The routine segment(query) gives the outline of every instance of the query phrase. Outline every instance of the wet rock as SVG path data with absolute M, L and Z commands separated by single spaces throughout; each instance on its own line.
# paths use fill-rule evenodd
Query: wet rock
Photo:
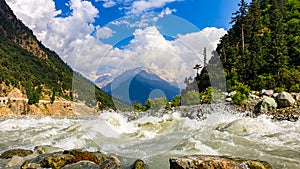
M 273 98 L 269 97 L 266 96 L 263 100 L 258 103 L 254 108 L 254 112 L 257 113 L 263 113 L 269 111 L 275 110 L 277 108 L 277 104 L 275 100 Z
M 53 153 L 49 154 L 45 154 L 39 155 L 37 157 L 30 159 L 27 160 L 22 164 L 21 169 L 25 169 L 40 168 L 41 166 L 42 161 L 47 157 L 50 156 L 60 154 L 58 153 Z
M 26 160 L 34 158 L 39 155 L 36 154 L 31 154 L 25 157 L 13 156 L 7 163 L 5 167 L 14 167 L 18 166 L 20 167 Z
M 7 163 L 5 167 L 12 167 L 21 166 L 25 161 L 26 160 L 22 157 L 17 156 L 13 156 L 9 162 Z
M 10 149 L 12 150 L 8 150 L 2 153 L 0 157 L 0 158 L 9 159 L 7 158 L 12 158 L 14 156 L 24 157 L 28 155 L 33 154 L 33 151 L 29 150 L 21 149 Z
M 80 161 L 80 162 L 68 165 L 65 166 L 60 169 L 100 169 L 99 165 L 96 164 L 90 161 Z
M 238 158 L 234 158 L 223 156 L 198 155 L 193 155 L 191 156 L 186 156 L 178 158 L 171 158 L 169 161 L 170 165 L 170 169 L 234 169 L 272 169 L 272 167 L 268 162 L 255 160 L 251 160 Z
M 146 167 L 145 163 L 143 162 L 145 161 L 143 161 L 139 159 L 140 160 L 136 160 L 133 164 L 133 165 L 128 168 L 130 169 L 145 169 Z
M 57 154 L 53 155 L 46 157 L 42 160 L 41 166 L 45 168 L 50 168 L 50 167 L 54 169 L 59 169 L 68 164 L 71 164 L 76 162 L 76 161 L 75 157 L 69 154 Z
M 294 105 L 295 101 L 295 100 L 290 93 L 285 92 L 281 92 L 276 98 L 277 102 L 279 107 L 282 108 L 288 107 Z
M 63 150 L 63 149 L 56 147 L 54 147 L 47 145 L 43 146 L 36 146 L 34 150 L 38 153 L 41 154 L 48 154 L 58 152 L 62 152 Z
M 109 158 L 108 157 L 108 156 L 100 152 L 91 152 L 79 150 L 66 150 L 68 151 L 64 151 L 63 154 L 68 154 L 73 155 L 76 159 L 77 162 L 80 161 L 86 160 L 91 161 L 97 164 L 98 165 L 99 165 L 104 161 Z
M 261 95 L 264 95 L 270 97 L 274 94 L 274 91 L 272 90 L 267 90 L 263 89 L 261 92 Z
M 122 165 L 119 159 L 115 156 L 110 156 L 110 157 L 101 163 L 100 168 L 101 169 L 122 169 Z

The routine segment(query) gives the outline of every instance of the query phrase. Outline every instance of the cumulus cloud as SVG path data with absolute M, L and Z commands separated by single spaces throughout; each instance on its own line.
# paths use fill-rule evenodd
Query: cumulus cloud
M 133 2 L 130 8 L 130 11 L 127 13 L 133 14 L 140 13 L 146 11 L 148 11 L 150 9 L 163 7 L 164 6 L 168 3 L 174 2 L 179 0 L 138 0 Z
M 115 48 L 111 45 L 102 43 L 99 39 L 108 38 L 114 35 L 113 31 L 107 27 L 94 26 L 93 23 L 98 16 L 99 11 L 88 1 L 78 0 L 71 0 L 69 6 L 72 12 L 66 17 L 56 17 L 62 11 L 56 10 L 53 0 L 24 0 L 20 1 L 14 0 L 7 0 L 8 3 L 18 17 L 28 26 L 32 29 L 34 33 L 45 45 L 58 53 L 68 64 L 81 73 L 92 80 L 96 80 L 99 75 L 108 73 L 116 76 L 127 70 L 137 67 L 149 67 L 163 70 L 174 77 L 183 88 L 183 78 L 194 74 L 192 67 L 198 63 L 203 63 L 203 48 L 206 47 L 209 55 L 209 52 L 215 49 L 220 37 L 226 33 L 225 29 L 210 28 L 206 28 L 201 31 L 178 36 L 175 40 L 170 41 L 165 39 L 163 34 L 159 32 L 157 27 L 146 25 L 147 20 L 155 17 L 142 17 L 144 25 L 140 28 L 135 30 L 133 34 L 133 38 L 128 45 L 121 49 Z M 135 10 L 142 11 L 154 7 L 162 6 L 176 0 L 149 0 L 143 8 L 142 5 Z M 167 15 L 176 11 L 172 9 L 167 8 L 162 11 L 161 15 Z M 101 67 L 109 67 L 109 70 L 105 69 L 105 72 L 101 72 Z M 117 24 L 123 24 L 126 22 L 121 20 Z
M 109 28 L 101 28 L 98 26 L 94 26 L 93 23 L 98 16 L 99 10 L 93 6 L 91 2 L 80 0 L 70 0 L 68 5 L 71 11 L 70 15 L 66 17 L 58 17 L 56 16 L 62 12 L 55 9 L 55 4 L 53 0 L 24 0 L 20 1 L 16 0 L 7 0 L 7 2 L 18 18 L 20 18 L 28 27 L 32 29 L 34 33 L 45 45 L 59 54 L 61 58 L 75 69 L 87 76 L 89 75 L 91 70 L 97 65 L 92 57 L 98 54 L 95 52 L 104 52 L 112 48 L 111 45 L 107 45 L 103 44 L 90 35 L 96 30 L 96 37 L 101 38 L 109 38 L 113 33 Z
M 101 62 L 99 66 L 112 65 L 116 68 L 112 74 L 117 76 L 125 71 L 137 67 L 156 68 L 168 73 L 170 75 L 179 83 L 180 87 L 184 87 L 183 81 L 185 77 L 194 75 L 194 70 L 192 69 L 194 65 L 199 63 L 203 64 L 203 51 L 204 47 L 207 48 L 207 52 L 208 56 L 215 49 L 220 37 L 226 33 L 225 29 L 207 28 L 201 31 L 178 36 L 178 38 L 172 41 L 166 40 L 162 34 L 158 30 L 156 26 L 151 26 L 144 29 L 137 29 L 133 32 L 134 38 L 130 41 L 129 45 L 125 46 L 122 50 L 116 48 L 108 52 Z M 112 62 L 111 58 L 115 58 Z

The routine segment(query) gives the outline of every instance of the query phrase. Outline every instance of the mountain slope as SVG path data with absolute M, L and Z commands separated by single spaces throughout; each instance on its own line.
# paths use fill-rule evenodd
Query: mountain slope
M 169 100 L 173 99 L 177 95 L 181 92 L 179 88 L 164 80 L 157 75 L 152 72 L 139 68 L 134 69 L 125 72 L 116 78 L 110 83 L 104 87 L 102 89 L 113 96 L 125 102 L 133 104 L 138 103 L 144 104 L 149 97 L 151 99 L 159 97 L 165 97 Z
M 114 105 L 111 96 L 102 91 L 91 82 L 86 79 L 79 74 L 74 72 L 68 65 L 64 63 L 56 53 L 48 49 L 39 42 L 30 29 L 25 26 L 20 20 L 18 20 L 4 0 L 0 0 L 0 82 L 4 82 L 20 89 L 25 92 L 24 88 L 28 91 L 28 86 L 34 90 L 40 87 L 43 89 L 44 94 L 50 95 L 54 93 L 59 96 L 69 99 L 77 99 L 93 105 L 98 101 L 101 108 L 114 108 Z M 85 96 L 88 90 L 89 94 L 93 93 L 96 97 Z M 73 86 L 83 86 L 73 90 Z M 73 98 L 72 94 L 76 94 L 76 98 Z M 5 93 L 0 93 L 1 95 L 5 95 Z

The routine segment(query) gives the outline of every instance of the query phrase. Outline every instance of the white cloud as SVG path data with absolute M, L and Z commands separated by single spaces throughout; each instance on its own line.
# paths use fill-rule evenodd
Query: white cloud
M 113 36 L 114 31 L 113 31 L 108 27 L 104 27 L 102 28 L 98 26 L 97 28 L 96 26 L 96 38 L 101 39 L 105 39 L 109 38 Z
M 135 23 L 135 26 L 140 26 L 143 28 L 134 30 L 134 37 L 129 44 L 122 49 L 114 48 L 108 44 L 104 44 L 96 38 L 108 38 L 112 36 L 114 32 L 110 29 L 106 27 L 93 26 L 93 23 L 99 12 L 90 2 L 79 0 L 71 0 L 69 6 L 72 10 L 71 14 L 65 18 L 56 16 L 62 12 L 56 9 L 53 0 L 24 0 L 20 1 L 16 0 L 7 0 L 8 3 L 18 17 L 28 26 L 32 29 L 35 35 L 48 47 L 55 51 L 70 65 L 84 75 L 88 77 L 92 80 L 95 80 L 99 74 L 98 70 L 99 66 L 106 67 L 111 67 L 111 71 L 105 69 L 105 73 L 109 73 L 115 75 L 119 74 L 126 70 L 137 67 L 153 67 L 167 72 L 175 78 L 179 82 L 182 88 L 184 78 L 194 74 L 193 66 L 197 63 L 203 63 L 202 53 L 205 46 L 209 54 L 216 46 L 220 37 L 226 33 L 225 29 L 210 28 L 206 28 L 201 31 L 179 36 L 173 41 L 167 41 L 155 26 L 147 26 L 146 21 L 152 18 L 148 16 L 140 19 L 146 22 Z M 154 2 L 154 0 L 148 0 L 145 7 L 135 8 L 140 11 L 147 10 L 151 8 L 165 5 L 166 3 L 176 1 L 174 0 L 158 0 Z M 166 8 L 160 15 L 167 15 L 176 11 L 172 9 Z M 90 36 L 96 31 L 96 37 Z M 118 24 L 124 24 L 120 20 Z
M 134 14 L 144 12 L 149 10 L 152 9 L 156 8 L 160 8 L 164 6 L 168 3 L 174 2 L 179 0 L 138 0 L 133 2 L 130 8 L 130 11 L 128 13 Z
M 58 17 L 56 16 L 62 12 L 55 9 L 55 4 L 53 0 L 24 0 L 20 1 L 16 0 L 7 0 L 7 2 L 18 18 L 20 18 L 28 27 L 32 29 L 34 33 L 45 45 L 59 54 L 61 58 L 78 71 L 87 76 L 89 75 L 91 70 L 95 70 L 97 66 L 97 62 L 95 62 L 95 56 L 98 56 L 99 51 L 104 53 L 112 47 L 109 45 L 102 44 L 90 35 L 97 29 L 97 36 L 100 38 L 110 37 L 113 32 L 107 28 L 96 27 L 92 24 L 98 16 L 99 10 L 93 6 L 91 2 L 80 0 L 71 0 L 68 4 L 72 12 L 68 17 Z
M 220 37 L 226 33 L 225 29 L 207 28 L 201 31 L 184 35 L 180 35 L 175 41 L 167 41 L 154 25 L 143 29 L 136 29 L 134 33 L 134 39 L 122 50 L 116 48 L 110 51 L 103 59 L 100 64 L 102 66 L 108 65 L 116 67 L 111 74 L 116 76 L 127 70 L 137 67 L 155 68 L 167 72 L 177 80 L 181 87 L 185 87 L 183 81 L 185 77 L 194 75 L 195 73 L 193 69 L 192 69 L 194 65 L 199 63 L 203 64 L 203 50 L 205 46 L 207 49 L 207 55 L 210 56 L 210 53 L 215 49 Z

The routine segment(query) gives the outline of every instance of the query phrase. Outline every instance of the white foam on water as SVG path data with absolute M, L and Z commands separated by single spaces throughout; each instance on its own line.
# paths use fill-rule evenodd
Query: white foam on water
M 9 119 L 0 121 L 0 152 L 10 148 L 33 148 L 39 145 L 52 145 L 65 149 L 84 148 L 90 150 L 100 150 L 109 153 L 114 153 L 123 157 L 132 158 L 155 159 L 154 162 L 162 157 L 177 155 L 203 154 L 240 156 L 247 158 L 256 158 L 268 161 L 272 164 L 274 168 L 295 168 L 300 165 L 300 121 L 295 122 L 281 121 L 273 121 L 267 116 L 263 115 L 256 118 L 244 117 L 243 114 L 234 114 L 219 112 L 206 115 L 206 119 L 199 121 L 185 117 L 181 117 L 181 112 L 175 112 L 158 117 L 148 115 L 136 120 L 130 120 L 121 113 L 109 112 L 105 112 L 94 119 L 55 119 L 50 117 L 38 118 L 29 117 L 20 119 Z

